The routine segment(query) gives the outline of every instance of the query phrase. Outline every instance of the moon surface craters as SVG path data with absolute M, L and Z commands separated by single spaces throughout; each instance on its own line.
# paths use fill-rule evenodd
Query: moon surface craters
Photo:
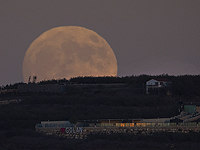
M 45 32 L 41 35 L 35 40 L 33 42 L 28 49 L 25 55 L 23 65 L 23 73 L 24 81 L 27 82 L 30 75 L 31 76 L 36 75 L 39 81 L 43 80 L 52 79 L 64 78 L 68 79 L 72 77 L 83 76 L 117 76 L 117 61 L 115 55 L 113 51 L 105 39 L 104 39 L 94 31 L 82 27 L 70 26 L 63 27 L 59 27 L 51 29 Z

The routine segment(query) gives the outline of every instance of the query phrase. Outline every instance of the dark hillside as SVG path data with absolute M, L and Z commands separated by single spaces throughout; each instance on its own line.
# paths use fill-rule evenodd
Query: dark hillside
M 130 90 L 119 91 L 114 89 L 112 90 L 108 90 L 90 91 L 86 92 L 82 91 L 73 92 L 65 95 L 45 95 L 35 94 L 31 96 L 19 97 L 24 100 L 19 103 L 12 103 L 5 105 L 0 106 L 1 109 L 0 114 L 2 122 L 23 122 L 24 120 L 23 126 L 25 126 L 33 128 L 35 124 L 29 124 L 29 122 L 39 122 L 42 120 L 55 120 L 82 119 L 95 119 L 118 118 L 124 119 L 133 118 L 149 118 L 166 117 L 170 117 L 178 114 L 178 99 L 172 98 L 167 96 L 149 95 L 138 95 L 132 94 Z M 14 123 L 9 124 L 9 126 L 14 127 Z
M 141 76 L 137 76 L 114 78 L 94 78 L 90 77 L 86 78 L 76 78 L 69 80 L 59 80 L 45 81 L 37 84 L 67 84 L 67 91 L 61 94 L 43 93 L 26 93 L 22 94 L 18 93 L 14 90 L 17 86 L 24 83 L 18 83 L 1 87 L 2 91 L 9 89 L 8 92 L 2 92 L 0 95 L 0 149 L 85 149 L 99 149 L 103 146 L 104 149 L 130 149 L 134 147 L 137 149 L 167 149 L 175 147 L 187 148 L 198 146 L 199 139 L 197 134 L 190 133 L 190 136 L 186 136 L 181 134 L 157 134 L 150 137 L 140 136 L 133 137 L 128 135 L 113 135 L 108 137 L 104 135 L 92 137 L 85 141 L 73 140 L 56 138 L 58 137 L 45 136 L 34 131 L 35 124 L 43 120 L 68 120 L 75 122 L 78 120 L 115 118 L 120 119 L 170 117 L 177 115 L 179 106 L 178 103 L 180 99 L 184 102 L 199 101 L 200 91 L 200 76 L 170 76 L 166 75 L 158 76 L 151 76 L 143 75 Z M 172 83 L 172 95 L 168 96 L 164 93 L 159 93 L 148 95 L 146 95 L 144 86 L 146 81 L 157 77 L 169 79 Z M 12 102 L 4 104 L 2 102 L 8 100 Z M 12 99 L 21 100 L 13 103 Z
M 144 118 L 167 117 L 173 116 L 177 114 L 177 104 L 178 102 L 176 98 L 171 98 L 166 96 L 150 95 L 139 95 L 131 94 L 130 91 L 126 90 L 120 93 L 114 90 L 107 92 L 103 90 L 85 93 L 83 92 L 72 93 L 65 95 L 40 95 L 35 94 L 31 96 L 17 97 L 23 99 L 23 101 L 19 103 L 11 103 L 7 105 L 0 106 L 0 149 L 10 149 L 14 150 L 21 149 L 43 149 L 54 150 L 69 149 L 73 150 L 80 149 L 100 149 L 104 148 L 105 150 L 109 149 L 117 149 L 121 150 L 134 148 L 139 149 L 168 149 L 172 147 L 180 147 L 180 149 L 185 148 L 190 148 L 190 146 L 197 147 L 199 140 L 195 141 L 192 135 L 188 136 L 180 134 L 157 134 L 149 136 L 133 136 L 121 134 L 108 136 L 104 135 L 91 135 L 88 140 L 81 140 L 65 139 L 49 136 L 34 132 L 34 127 L 36 123 L 40 123 L 41 120 L 68 120 L 75 122 L 79 119 L 117 118 Z M 198 139 L 199 135 L 195 134 Z

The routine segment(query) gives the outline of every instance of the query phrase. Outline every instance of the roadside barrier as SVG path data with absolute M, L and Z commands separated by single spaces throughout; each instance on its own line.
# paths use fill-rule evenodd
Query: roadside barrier
M 79 127 L 165 127 L 182 126 L 196 126 L 200 125 L 200 122 L 192 122 L 184 123 L 181 122 L 177 123 L 85 123 L 69 124 L 36 124 L 36 127 L 39 128 L 52 128 L 57 127 L 61 128 L 72 127 L 76 127 L 74 126 Z

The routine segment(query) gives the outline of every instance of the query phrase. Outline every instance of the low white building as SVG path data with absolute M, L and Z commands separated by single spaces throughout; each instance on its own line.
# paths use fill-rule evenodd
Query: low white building
M 149 89 L 156 89 L 164 87 L 168 87 L 171 86 L 171 82 L 167 79 L 152 79 L 146 82 L 146 94 L 149 94 Z

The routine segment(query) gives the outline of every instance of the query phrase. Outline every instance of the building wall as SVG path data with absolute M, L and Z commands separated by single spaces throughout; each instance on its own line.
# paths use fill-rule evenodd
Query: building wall
M 147 87 L 148 86 L 152 85 L 153 86 L 157 85 L 156 84 L 156 83 L 160 82 L 154 79 L 152 79 L 146 82 Z
M 166 86 L 167 82 L 165 81 L 158 81 L 154 79 L 152 79 L 146 82 L 146 86 L 152 86 L 159 87 Z
M 196 111 L 200 113 L 200 106 L 196 106 Z
M 192 114 L 196 113 L 196 105 L 184 105 L 184 111 L 190 113 L 188 114 Z
M 107 135 L 115 133 L 124 134 L 130 134 L 134 135 L 139 134 L 147 135 L 151 134 L 155 132 L 171 132 L 175 133 L 176 132 L 183 133 L 196 132 L 200 132 L 200 128 L 199 126 L 195 126 L 195 123 L 191 123 L 186 125 L 187 126 L 176 126 L 176 124 L 175 124 L 171 126 L 144 126 L 145 123 L 141 123 L 137 125 L 139 126 L 126 126 L 126 124 L 122 124 L 121 126 L 110 127 L 112 126 L 106 127 L 77 127 L 57 128 L 36 128 L 37 133 L 38 132 L 41 132 L 47 135 L 53 135 L 57 137 L 71 138 L 80 139 L 87 139 L 88 135 L 93 134 L 107 134 Z
M 167 87 L 168 87 L 168 83 L 169 83 L 171 82 L 163 81 L 158 81 L 154 79 L 152 79 L 146 82 L 146 94 L 150 94 L 149 91 L 150 89 L 154 89 L 157 90 L 158 88 Z

